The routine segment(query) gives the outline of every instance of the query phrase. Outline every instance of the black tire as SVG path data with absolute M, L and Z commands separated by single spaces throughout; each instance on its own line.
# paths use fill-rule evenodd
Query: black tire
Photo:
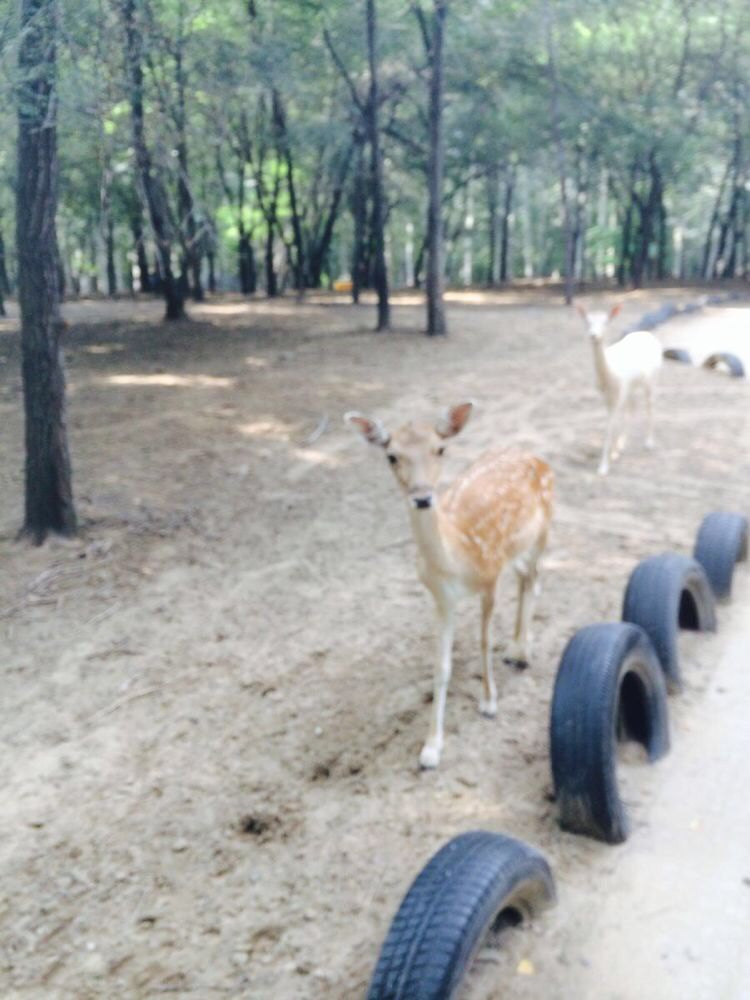
M 674 360 L 685 364 L 692 365 L 692 357 L 687 350 L 680 348 L 671 348 L 663 350 L 663 358 L 670 360 Z
M 650 638 L 664 673 L 669 690 L 678 691 L 682 687 L 677 640 L 679 628 L 700 631 L 713 631 L 716 627 L 715 603 L 711 587 L 702 566 L 696 560 L 680 554 L 667 552 L 644 560 L 635 567 L 628 581 L 623 602 L 622 620 L 639 625 Z
M 367 994 L 368 1000 L 446 1000 L 454 996 L 486 933 L 493 925 L 502 926 L 504 919 L 515 924 L 555 898 L 554 881 L 546 860 L 531 847 L 508 836 L 479 831 L 458 835 L 441 848 L 424 867 L 409 889 L 394 918 L 382 948 Z
M 724 352 L 718 352 L 708 356 L 703 362 L 703 367 L 713 369 L 722 363 L 727 366 L 731 377 L 744 377 L 745 374 L 744 367 L 740 359 L 735 354 Z
M 748 519 L 743 514 L 728 512 L 712 512 L 705 516 L 698 530 L 693 554 L 696 561 L 701 564 L 717 598 L 728 598 L 731 594 L 733 575 L 736 562 L 747 560 L 748 550 Z
M 608 843 L 620 843 L 626 839 L 628 831 L 627 815 L 619 795 L 616 774 L 616 750 L 618 739 L 632 738 L 644 746 L 651 761 L 659 759 L 669 751 L 667 695 L 662 671 L 650 642 L 643 630 L 633 624 L 610 623 L 588 626 L 578 631 L 568 643 L 562 656 L 555 683 L 550 720 L 550 744 L 553 779 L 562 827 L 571 832 L 585 834 Z

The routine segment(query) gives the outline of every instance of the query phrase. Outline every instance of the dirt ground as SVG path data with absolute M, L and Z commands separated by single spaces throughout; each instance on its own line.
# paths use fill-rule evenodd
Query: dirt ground
M 605 417 L 581 320 L 540 291 L 455 297 L 449 312 L 451 337 L 435 343 L 420 335 L 423 310 L 409 298 L 394 308 L 396 333 L 369 333 L 374 310 L 323 300 L 305 303 L 221 300 L 193 310 L 194 322 L 162 327 L 158 303 L 68 304 L 69 423 L 81 536 L 32 549 L 16 540 L 22 504 L 22 420 L 16 320 L 0 324 L 0 632 L 3 684 L 0 724 L 0 995 L 4 998 L 148 998 L 157 996 L 338 999 L 362 996 L 393 911 L 422 864 L 452 835 L 477 826 L 509 833 L 541 847 L 556 873 L 561 903 L 481 956 L 466 996 L 478 1000 L 511 994 L 519 1000 L 579 1000 L 586 990 L 559 985 L 590 974 L 598 904 L 618 898 L 618 862 L 636 848 L 659 790 L 660 772 L 630 755 L 621 768 L 634 832 L 627 844 L 613 848 L 560 832 L 548 793 L 547 723 L 553 680 L 563 645 L 579 626 L 618 618 L 624 583 L 638 559 L 669 547 L 689 553 L 700 517 L 716 508 L 750 510 L 750 413 L 747 381 L 673 363 L 664 367 L 657 413 L 657 449 L 645 451 L 643 420 L 636 415 L 628 449 L 607 479 L 595 475 Z M 406 513 L 386 464 L 340 422 L 346 409 L 373 411 L 391 425 L 469 396 L 477 402 L 476 416 L 447 454 L 446 479 L 486 446 L 504 441 L 532 449 L 552 463 L 557 479 L 556 515 L 536 616 L 533 663 L 526 673 L 511 673 L 499 662 L 514 610 L 512 581 L 501 581 L 496 619 L 496 674 L 503 684 L 497 720 L 479 716 L 478 608 L 467 604 L 461 621 L 447 709 L 445 754 L 437 772 L 419 773 L 416 758 L 427 729 L 434 626 L 430 600 L 417 581 Z M 686 692 L 672 703 L 672 728 L 689 734 L 710 692 L 721 634 L 685 638 Z M 727 319 L 750 340 L 750 308 L 736 304 L 668 324 L 664 342 L 719 347 Z M 695 300 L 689 289 L 628 294 L 620 327 L 667 300 Z M 687 836 L 681 860 L 692 864 Z

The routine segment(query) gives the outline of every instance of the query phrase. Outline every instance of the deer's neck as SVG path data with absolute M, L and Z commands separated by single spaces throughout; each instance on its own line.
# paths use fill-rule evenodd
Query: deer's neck
M 604 392 L 608 392 L 610 387 L 611 375 L 607 361 L 605 347 L 603 342 L 603 338 L 593 337 L 591 339 L 595 368 L 597 379 L 600 389 Z
M 449 571 L 452 562 L 448 544 L 445 519 L 445 515 L 440 509 L 439 502 L 428 509 L 418 509 L 410 508 L 410 520 L 413 534 L 417 545 L 420 561 L 428 572 L 444 572 Z

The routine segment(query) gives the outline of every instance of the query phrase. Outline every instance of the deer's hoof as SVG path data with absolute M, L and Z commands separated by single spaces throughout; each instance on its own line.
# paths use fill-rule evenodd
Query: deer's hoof
M 440 748 L 433 745 L 426 744 L 422 749 L 419 759 L 421 769 L 433 769 L 438 766 L 440 758 Z
M 480 699 L 479 706 L 480 714 L 488 718 L 495 718 L 497 714 L 497 698 L 493 698 L 489 699 Z
M 606 476 L 609 471 L 609 465 L 600 465 L 597 470 L 599 476 Z

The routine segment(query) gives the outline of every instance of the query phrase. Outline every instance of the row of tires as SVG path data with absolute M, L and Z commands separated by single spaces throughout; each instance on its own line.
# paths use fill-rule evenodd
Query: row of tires
M 628 832 L 627 816 L 616 785 L 617 741 L 633 739 L 643 744 L 651 762 L 665 755 L 669 748 L 667 693 L 679 691 L 683 682 L 677 642 L 679 629 L 712 630 L 716 628 L 715 602 L 730 597 L 736 563 L 748 557 L 748 521 L 743 515 L 716 511 L 706 516 L 699 528 L 692 557 L 669 552 L 646 559 L 636 566 L 626 585 L 621 622 L 592 625 L 579 630 L 565 647 L 555 682 L 550 721 L 550 751 L 555 793 L 562 828 L 613 843 L 623 842 Z M 369 988 L 367 1000 L 443 1000 L 456 996 L 465 973 L 486 935 L 527 919 L 555 900 L 555 881 L 546 859 L 531 846 L 503 834 L 474 831 L 459 835 L 443 846 L 421 871 L 406 894 L 387 933 Z
M 737 355 L 729 352 L 715 352 L 703 360 L 702 367 L 715 370 L 724 368 L 731 377 L 742 378 L 745 374 L 743 363 Z M 663 351 L 663 355 L 666 359 L 680 362 L 684 364 L 693 365 L 693 359 L 689 351 L 683 348 L 668 348 Z

